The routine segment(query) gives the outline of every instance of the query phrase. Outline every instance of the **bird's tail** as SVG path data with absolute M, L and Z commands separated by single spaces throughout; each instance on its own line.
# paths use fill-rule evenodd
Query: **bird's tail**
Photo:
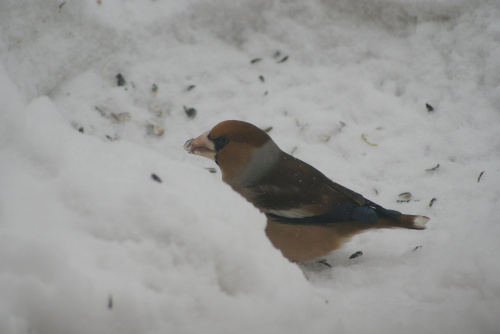
M 426 229 L 426 223 L 431 219 L 425 216 L 415 215 L 410 215 L 402 214 L 396 217 L 386 217 L 379 219 L 378 224 L 384 225 L 380 227 L 397 228 L 403 228 L 421 230 Z
M 431 219 L 425 216 L 415 215 L 406 215 L 394 210 L 390 210 L 386 209 L 379 205 L 371 201 L 364 199 L 367 206 L 375 210 L 380 218 L 377 221 L 377 227 L 382 228 L 403 228 L 421 230 L 426 229 L 426 223 Z

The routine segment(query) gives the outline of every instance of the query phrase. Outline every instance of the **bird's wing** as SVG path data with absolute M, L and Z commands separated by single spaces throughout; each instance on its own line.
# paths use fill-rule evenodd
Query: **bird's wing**
M 259 184 L 248 187 L 251 202 L 255 205 L 270 218 L 284 222 L 301 224 L 316 223 L 327 223 L 351 221 L 375 221 L 381 216 L 398 216 L 399 212 L 386 209 L 357 193 L 334 182 L 329 179 L 313 167 L 295 158 L 288 156 L 278 167 L 279 171 L 272 174 L 272 178 L 263 179 Z
M 271 211 L 265 212 L 268 218 L 279 222 L 293 224 L 319 224 L 345 222 L 354 221 L 373 222 L 377 221 L 380 217 L 392 217 L 396 218 L 402 214 L 398 211 L 386 209 L 377 204 L 367 200 L 367 204 L 360 206 L 360 205 L 345 203 L 334 203 L 327 212 L 315 215 L 308 215 L 306 210 L 301 216 L 301 210 L 275 211 Z M 295 214 L 291 216 L 290 211 Z

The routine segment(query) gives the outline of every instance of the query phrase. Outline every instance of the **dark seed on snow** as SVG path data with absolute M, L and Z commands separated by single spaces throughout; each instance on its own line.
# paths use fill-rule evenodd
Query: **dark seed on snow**
M 429 207 L 432 207 L 434 203 L 437 199 L 436 198 L 432 198 L 429 204 Z
M 324 259 L 320 260 L 316 263 L 322 264 L 330 268 L 332 268 L 332 266 Z
M 99 112 L 101 116 L 106 117 L 106 115 L 104 111 L 97 106 L 93 107 Z
M 259 79 L 263 84 L 265 81 L 265 80 L 264 76 L 260 75 L 259 78 Z
M 353 259 L 359 257 L 363 255 L 363 252 L 362 251 L 358 251 L 354 253 L 349 257 L 349 259 Z
M 161 183 L 162 183 L 162 181 L 157 175 L 153 173 L 152 175 L 151 173 L 151 178 L 155 181 Z
M 261 61 L 263 59 L 259 58 L 256 58 L 252 59 L 250 63 L 253 64 L 254 64 Z
M 429 112 L 433 112 L 434 110 L 434 109 L 430 104 L 426 103 L 426 107 L 428 111 Z
M 124 76 L 120 73 L 119 72 L 116 76 L 117 81 L 117 85 L 120 86 L 124 86 L 126 83 Z
M 288 55 L 282 58 L 282 59 L 278 61 L 278 63 L 282 63 L 288 60 L 289 56 Z
M 484 171 L 482 171 L 479 175 L 477 181 L 479 183 L 481 179 L 482 175 L 483 177 Z
M 425 170 L 428 171 L 433 171 L 437 170 L 440 166 L 439 162 L 435 167 L 427 169 Z
M 187 90 L 188 92 L 195 88 L 197 86 L 195 85 L 190 85 L 186 88 L 186 92 Z
M 184 110 L 186 114 L 189 118 L 194 118 L 196 116 L 197 110 L 194 108 L 188 108 L 184 106 Z

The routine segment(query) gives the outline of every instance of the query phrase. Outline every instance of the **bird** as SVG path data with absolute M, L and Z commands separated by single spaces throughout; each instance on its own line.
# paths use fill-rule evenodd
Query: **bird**
M 303 263 L 317 261 L 339 248 L 357 234 L 371 229 L 392 228 L 402 228 L 418 230 L 424 230 L 430 218 L 424 216 L 403 214 L 397 211 L 387 209 L 367 199 L 361 195 L 333 181 L 312 166 L 281 150 L 266 132 L 251 123 L 237 120 L 227 120 L 217 124 L 210 130 L 193 139 L 188 140 L 184 145 L 184 149 L 189 153 L 213 160 L 220 168 L 223 181 L 268 217 L 265 232 L 274 247 L 280 250 L 284 257 L 292 262 Z

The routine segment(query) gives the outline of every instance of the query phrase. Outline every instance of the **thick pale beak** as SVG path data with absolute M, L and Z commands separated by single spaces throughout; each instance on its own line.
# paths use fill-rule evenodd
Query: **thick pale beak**
M 199 155 L 210 159 L 215 161 L 216 152 L 214 143 L 208 138 L 209 130 L 201 135 L 194 139 L 188 140 L 184 145 L 184 149 L 189 153 Z

